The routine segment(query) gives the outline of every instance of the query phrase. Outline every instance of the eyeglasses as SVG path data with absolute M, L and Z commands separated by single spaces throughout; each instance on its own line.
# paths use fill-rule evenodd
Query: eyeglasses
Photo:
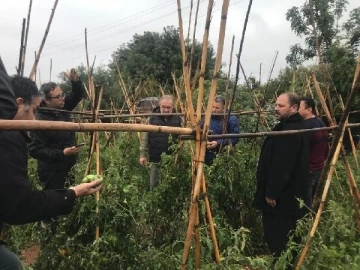
M 57 100 L 64 99 L 66 96 L 67 95 L 63 92 L 62 94 L 55 96 L 51 97 L 47 97 L 47 99 L 59 99 Z

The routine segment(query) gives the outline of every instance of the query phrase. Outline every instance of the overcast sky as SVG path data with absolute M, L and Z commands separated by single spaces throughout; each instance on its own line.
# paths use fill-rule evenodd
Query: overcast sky
M 130 42 L 134 34 L 142 34 L 146 31 L 162 32 L 163 27 L 170 25 L 178 26 L 177 5 L 177 0 L 59 0 L 47 41 L 42 53 L 39 65 L 42 83 L 49 81 L 50 77 L 50 58 L 53 64 L 52 80 L 56 80 L 57 75 L 61 72 L 86 62 L 84 39 L 84 28 L 88 30 L 88 45 L 90 61 L 96 56 L 96 65 L 109 63 L 112 54 L 120 44 Z M 305 0 L 254 0 L 247 29 L 242 58 L 242 62 L 247 74 L 252 74 L 258 77 L 260 63 L 262 63 L 263 80 L 267 78 L 275 51 L 279 51 L 278 57 L 274 71 L 275 75 L 286 66 L 285 58 L 291 45 L 303 41 L 290 31 L 290 23 L 286 21 L 285 16 L 286 11 L 293 6 L 301 6 Z M 1 8 L 0 34 L 1 32 L 0 53 L 9 74 L 14 74 L 18 61 L 22 22 L 22 18 L 27 18 L 29 0 L 2 1 Z M 34 51 L 38 50 L 48 22 L 54 2 L 49 0 L 33 0 L 24 76 L 28 76 L 34 60 Z M 239 44 L 248 3 L 248 0 L 231 0 L 229 9 L 225 41 L 223 57 L 223 62 L 229 62 L 232 35 L 235 35 L 235 53 L 239 48 Z M 222 1 L 215 1 L 209 39 L 216 49 L 218 37 Z M 197 30 L 197 39 L 201 41 L 204 30 L 207 4 L 206 0 L 201 0 Z M 182 13 L 185 33 L 188 26 L 190 0 L 182 1 Z M 359 0 L 349 0 L 348 11 L 360 5 Z M 233 63 L 234 69 L 236 60 L 234 54 Z

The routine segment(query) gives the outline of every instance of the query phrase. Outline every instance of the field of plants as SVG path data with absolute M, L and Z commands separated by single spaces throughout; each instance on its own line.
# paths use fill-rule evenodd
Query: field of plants
M 104 183 L 98 203 L 94 196 L 78 199 L 71 214 L 57 218 L 58 225 L 55 233 L 41 227 L 39 223 L 17 226 L 7 226 L 5 236 L 11 250 L 21 257 L 27 270 L 72 269 L 76 270 L 143 269 L 178 269 L 182 266 L 185 241 L 190 217 L 189 210 L 193 204 L 198 203 L 199 215 L 195 230 L 199 232 L 201 269 L 270 269 L 273 259 L 264 243 L 260 213 L 251 207 L 256 184 L 255 173 L 263 137 L 244 138 L 234 147 L 226 147 L 211 167 L 204 167 L 207 193 L 201 193 L 195 202 L 191 200 L 193 189 L 193 165 L 195 142 L 188 139 L 173 147 L 173 154 L 162 156 L 160 185 L 153 191 L 149 191 L 149 168 L 139 165 L 139 134 L 135 132 L 99 132 L 100 161 Z M 74 113 L 75 121 L 95 121 L 95 97 L 102 96 L 98 108 L 114 112 L 132 111 L 140 98 L 171 94 L 175 96 L 177 111 L 182 112 L 189 123 L 190 112 L 197 108 L 203 113 L 216 94 L 221 94 L 233 101 L 229 107 L 234 112 L 247 111 L 239 116 L 241 133 L 269 131 L 276 121 L 272 113 L 274 99 L 280 92 L 291 91 L 302 95 L 315 96 L 320 114 L 331 125 L 352 110 L 348 121 L 359 124 L 359 96 L 354 89 L 360 88 L 360 59 L 356 60 L 360 47 L 360 7 L 350 11 L 343 24 L 338 22 L 346 11 L 347 1 L 337 0 L 305 1 L 302 6 L 289 9 L 286 15 L 292 30 L 304 40 L 304 44 L 296 44 L 290 47 L 290 53 L 286 58 L 288 66 L 275 76 L 270 70 L 267 82 L 261 82 L 261 76 L 247 75 L 242 66 L 243 83 L 238 83 L 238 72 L 235 78 L 221 69 L 221 52 L 216 56 L 213 47 L 206 38 L 206 27 L 203 42 L 185 40 L 180 16 L 180 28 L 165 27 L 162 33 L 146 32 L 142 35 L 134 35 L 133 40 L 120 46 L 113 54 L 113 58 L 108 66 L 86 67 L 82 64 L 76 69 L 87 88 L 88 97 L 77 110 L 91 111 L 91 117 L 79 117 Z M 350 146 L 351 138 L 345 137 L 347 167 L 343 157 L 332 165 L 334 174 L 328 194 L 323 198 L 324 207 L 318 226 L 311 236 L 311 242 L 301 269 L 337 269 L 356 270 L 360 268 L 360 231 L 359 203 L 355 200 L 358 190 L 349 187 L 352 172 L 358 187 L 360 183 L 360 173 L 357 165 L 359 128 L 352 130 L 356 144 Z M 295 235 L 303 240 L 300 245 L 290 240 L 287 248 L 274 269 L 285 269 L 293 256 L 302 250 L 316 219 L 316 212 L 311 212 L 299 222 Z M 92 166 L 88 174 L 96 174 L 94 155 L 89 155 L 93 132 L 78 132 L 78 142 L 85 143 L 73 172 L 79 184 L 83 178 L 90 158 Z M 210 231 L 210 222 L 206 210 L 206 199 L 209 199 L 221 261 L 217 263 Z M 29 158 L 29 176 L 34 188 L 41 189 L 36 170 L 36 161 Z M 195 241 L 192 241 L 186 267 L 195 270 L 196 253 Z M 70 91 L 69 83 L 63 82 L 61 86 L 65 93 Z M 317 59 L 319 64 L 305 66 L 306 61 Z M 352 100 L 344 111 L 341 100 Z M 225 31 L 225 14 L 219 31 Z M 101 120 L 117 122 L 118 116 Z M 206 23 L 210 25 L 211 9 Z M 249 1 L 248 16 L 253 2 Z M 240 66 L 240 53 L 236 65 Z M 198 97 L 204 98 L 197 105 Z M 276 64 L 276 52 L 272 66 Z M 98 227 L 99 237 L 95 236 Z
M 71 215 L 59 218 L 59 225 L 55 234 L 41 228 L 39 224 L 33 224 L 8 228 L 7 238 L 11 245 L 11 249 L 19 254 L 31 246 L 40 245 L 41 249 L 37 262 L 26 269 L 175 269 L 180 267 L 188 218 L 188 213 L 191 190 L 191 172 L 190 141 L 172 155 L 163 157 L 161 169 L 161 183 L 155 191 L 149 192 L 149 171 L 138 164 L 139 146 L 137 133 L 117 133 L 115 144 L 105 149 L 102 145 L 101 159 L 105 184 L 100 194 L 99 213 L 95 211 L 96 205 L 94 196 L 79 200 Z M 218 266 L 215 262 L 203 198 L 199 200 L 200 207 L 201 263 L 202 269 L 269 269 L 271 257 L 263 243 L 260 214 L 251 207 L 252 198 L 255 186 L 255 171 L 261 140 L 244 139 L 233 149 L 227 149 L 206 172 L 208 191 L 221 254 L 221 261 Z M 356 228 L 353 209 L 343 165 L 337 164 L 338 173 L 332 184 L 329 200 L 304 265 L 302 269 L 357 269 L 360 264 L 360 236 Z M 86 148 L 74 170 L 78 182 L 82 180 L 87 160 Z M 303 237 L 307 235 L 313 216 L 309 216 L 302 220 L 297 233 Z M 278 263 L 278 269 L 282 269 L 293 249 L 300 249 L 290 243 L 288 251 Z M 30 176 L 35 186 L 39 187 L 34 160 L 30 160 Z M 193 269 L 194 261 L 194 251 L 192 246 L 187 269 Z M 100 225 L 100 238 L 95 241 L 95 226 Z

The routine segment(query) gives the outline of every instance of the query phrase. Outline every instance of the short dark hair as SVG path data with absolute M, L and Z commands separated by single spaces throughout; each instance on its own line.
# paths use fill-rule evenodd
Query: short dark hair
M 58 87 L 58 84 L 57 84 L 53 82 L 50 82 L 42 84 L 41 89 L 40 87 L 40 91 L 44 93 L 45 97 L 49 97 L 49 93 L 54 90 L 54 89 Z
M 224 105 L 225 107 L 225 98 L 223 96 L 219 95 L 216 96 L 214 101 L 217 103 L 221 103 L 223 107 Z
M 300 101 L 304 101 L 304 103 L 306 107 L 307 108 L 311 108 L 312 110 L 312 112 L 315 116 L 316 114 L 316 104 L 315 100 L 309 97 L 302 97 L 301 96 Z
M 283 94 L 287 95 L 289 100 L 290 106 L 297 105 L 299 109 L 300 103 L 300 98 L 296 93 L 290 92 L 285 92 L 279 95 L 285 95 Z
M 29 78 L 17 75 L 15 75 L 10 77 L 10 80 L 14 91 L 15 97 L 16 98 L 22 98 L 24 103 L 28 105 L 29 105 L 33 102 L 33 98 L 36 97 L 42 96 L 40 91 L 38 89 L 35 82 Z

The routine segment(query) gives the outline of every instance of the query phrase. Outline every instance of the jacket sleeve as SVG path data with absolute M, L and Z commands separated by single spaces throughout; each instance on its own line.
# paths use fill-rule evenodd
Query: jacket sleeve
M 74 109 L 82 99 L 84 94 L 84 87 L 82 82 L 79 80 L 77 81 L 71 81 L 72 87 L 72 92 L 65 97 L 65 102 L 64 109 L 70 111 Z
M 10 80 L 7 73 L 2 61 L 1 56 L 0 58 L 0 119 L 5 119 L 9 120 L 13 119 L 17 112 L 17 104 L 14 95 Z
M 68 190 L 53 190 L 41 191 L 29 190 L 28 195 L 21 200 L 16 207 L 10 214 L 5 217 L 3 221 L 9 224 L 16 225 L 24 224 L 38 221 L 42 220 L 46 220 L 60 215 L 68 214 L 72 209 L 74 204 L 75 198 L 75 192 L 70 189 Z
M 54 162 L 62 160 L 66 157 L 64 155 L 62 149 L 59 149 L 48 147 L 47 138 L 46 132 L 42 131 L 35 131 L 37 132 L 32 132 L 30 133 L 31 137 L 31 141 L 29 144 L 29 152 L 30 156 L 36 159 L 41 160 L 45 160 L 49 162 Z
M 266 192 L 266 197 L 277 200 L 280 195 L 290 180 L 297 157 L 299 151 L 302 146 L 303 137 L 302 133 L 293 135 L 278 136 L 274 138 L 273 151 L 273 156 L 269 178 L 267 185 Z
M 230 117 L 227 129 L 227 134 L 235 134 L 240 132 L 239 123 L 238 119 L 234 116 L 230 116 Z M 239 142 L 239 138 L 233 138 L 229 139 L 221 139 L 217 140 L 218 145 L 222 145 L 223 147 L 230 144 L 235 145 Z

